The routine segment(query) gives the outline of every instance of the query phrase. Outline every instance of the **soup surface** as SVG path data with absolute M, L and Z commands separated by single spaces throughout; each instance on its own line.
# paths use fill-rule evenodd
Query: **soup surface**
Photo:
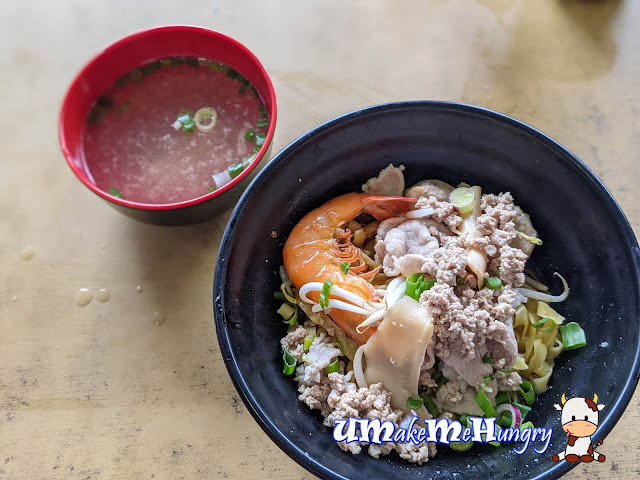
M 158 61 L 133 70 L 123 77 L 108 91 L 99 97 L 88 116 L 84 136 L 84 151 L 87 170 L 97 186 L 115 196 L 142 203 L 161 204 L 185 201 L 205 195 L 228 182 L 245 168 L 264 142 L 268 123 L 266 111 L 255 89 L 244 77 L 225 65 L 213 61 L 188 57 L 176 57 Z M 208 108 L 199 125 L 195 125 L 194 118 L 199 110 Z M 212 121 L 209 109 L 215 109 L 215 117 Z

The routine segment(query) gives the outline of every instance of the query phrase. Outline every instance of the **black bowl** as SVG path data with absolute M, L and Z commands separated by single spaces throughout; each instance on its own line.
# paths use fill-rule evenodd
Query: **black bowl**
M 493 478 L 498 479 L 557 478 L 576 464 L 552 462 L 551 455 L 565 449 L 566 441 L 554 406 L 562 395 L 591 397 L 595 391 L 606 408 L 601 412 L 600 425 L 593 439 L 606 437 L 629 403 L 639 377 L 640 250 L 629 224 L 610 193 L 580 160 L 547 136 L 514 119 L 480 108 L 444 102 L 408 102 L 376 106 L 344 115 L 305 134 L 278 154 L 250 185 L 233 212 L 223 238 L 214 277 L 214 314 L 220 348 L 231 378 L 253 416 L 273 441 L 298 463 L 320 477 L 333 479 L 356 478 Z M 423 466 L 410 465 L 394 454 L 378 459 L 344 453 L 335 445 L 329 428 L 322 426 L 321 417 L 297 400 L 296 383 L 283 375 L 278 341 L 286 331 L 275 311 L 279 303 L 272 298 L 279 285 L 278 268 L 282 263 L 282 247 L 290 231 L 305 213 L 337 195 L 355 190 L 390 163 L 405 165 L 407 184 L 434 177 L 455 184 L 464 181 L 482 186 L 485 192 L 509 191 L 531 218 L 545 244 L 535 250 L 529 263 L 556 292 L 562 287 L 552 274 L 557 271 L 563 274 L 572 288 L 569 299 L 556 308 L 570 320 L 579 322 L 587 333 L 587 347 L 563 354 L 558 358 L 549 391 L 539 397 L 529 417 L 536 427 L 555 428 L 550 449 L 539 456 L 530 449 L 521 456 L 515 455 L 508 444 L 497 448 L 478 444 L 462 455 L 441 444 L 438 455 Z M 606 455 L 606 443 L 599 449 Z

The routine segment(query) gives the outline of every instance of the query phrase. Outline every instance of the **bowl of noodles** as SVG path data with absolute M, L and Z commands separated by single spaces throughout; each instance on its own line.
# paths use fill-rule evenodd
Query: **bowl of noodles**
M 477 107 L 451 103 L 418 101 L 382 105 L 353 112 L 323 124 L 287 146 L 253 181 L 234 210 L 223 238 L 214 277 L 214 316 L 222 355 L 236 388 L 263 430 L 294 460 L 321 478 L 557 478 L 577 464 L 565 447 L 579 433 L 560 423 L 557 411 L 572 397 L 585 397 L 598 408 L 583 423 L 594 430 L 592 441 L 603 440 L 623 413 L 638 381 L 640 290 L 639 247 L 627 220 L 610 193 L 582 162 L 550 138 L 517 120 Z M 447 444 L 434 442 L 428 427 L 441 420 L 468 430 L 479 421 L 494 433 L 519 432 L 521 443 L 485 435 L 483 443 L 460 437 Z M 377 442 L 364 434 L 348 436 L 349 419 L 387 425 L 393 435 Z M 589 450 L 590 460 L 605 461 L 602 447 Z M 394 434 L 414 432 L 422 441 Z

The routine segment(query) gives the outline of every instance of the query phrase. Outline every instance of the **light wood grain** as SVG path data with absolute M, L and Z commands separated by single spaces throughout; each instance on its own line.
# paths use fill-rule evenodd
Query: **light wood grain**
M 211 290 L 215 258 L 228 213 L 198 226 L 167 228 L 139 224 L 120 215 L 82 186 L 67 168 L 57 145 L 57 113 L 64 92 L 75 73 L 91 55 L 114 39 L 147 26 L 176 23 L 197 24 L 215 29 L 239 39 L 257 54 L 273 78 L 280 108 L 273 152 L 317 124 L 356 108 L 400 99 L 443 99 L 478 104 L 515 116 L 551 135 L 574 152 L 600 176 L 624 209 L 636 233 L 640 230 L 640 203 L 636 192 L 640 177 L 640 65 L 638 61 L 640 2 L 629 1 L 502 0 L 364 1 L 236 1 L 68 0 L 64 2 L 25 0 L 0 3 L 0 156 L 0 479 L 123 479 L 278 478 L 285 480 L 313 478 L 284 454 L 261 431 L 237 396 L 221 360 L 212 321 Z M 579 465 L 566 478 L 637 478 L 640 472 L 640 397 L 636 394 L 621 420 L 600 449 L 608 458 L 604 464 Z M 77 308 L 72 299 L 79 287 L 111 289 L 111 301 Z M 19 254 L 27 244 L 35 247 L 34 259 L 22 262 Z M 158 327 L 151 322 L 155 310 L 167 315 L 166 323 Z

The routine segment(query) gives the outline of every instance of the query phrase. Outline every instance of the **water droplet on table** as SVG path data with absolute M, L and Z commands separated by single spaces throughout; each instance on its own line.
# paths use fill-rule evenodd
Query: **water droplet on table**
M 111 297 L 111 292 L 106 288 L 102 288 L 97 292 L 96 297 L 96 299 L 101 302 L 103 303 L 108 302 Z
M 142 286 L 138 285 L 136 287 L 136 293 L 141 293 L 143 290 Z
M 83 307 L 89 304 L 93 298 L 93 294 L 91 292 L 88 288 L 81 288 L 75 293 L 74 300 L 75 304 L 80 307 Z
M 20 257 L 23 261 L 27 261 L 31 260 L 34 256 L 35 252 L 34 247 L 30 246 L 25 246 L 27 247 L 24 247 L 20 255 Z
M 166 320 L 166 316 L 163 314 L 159 312 L 154 312 L 153 315 L 153 323 L 158 326 L 162 325 Z

